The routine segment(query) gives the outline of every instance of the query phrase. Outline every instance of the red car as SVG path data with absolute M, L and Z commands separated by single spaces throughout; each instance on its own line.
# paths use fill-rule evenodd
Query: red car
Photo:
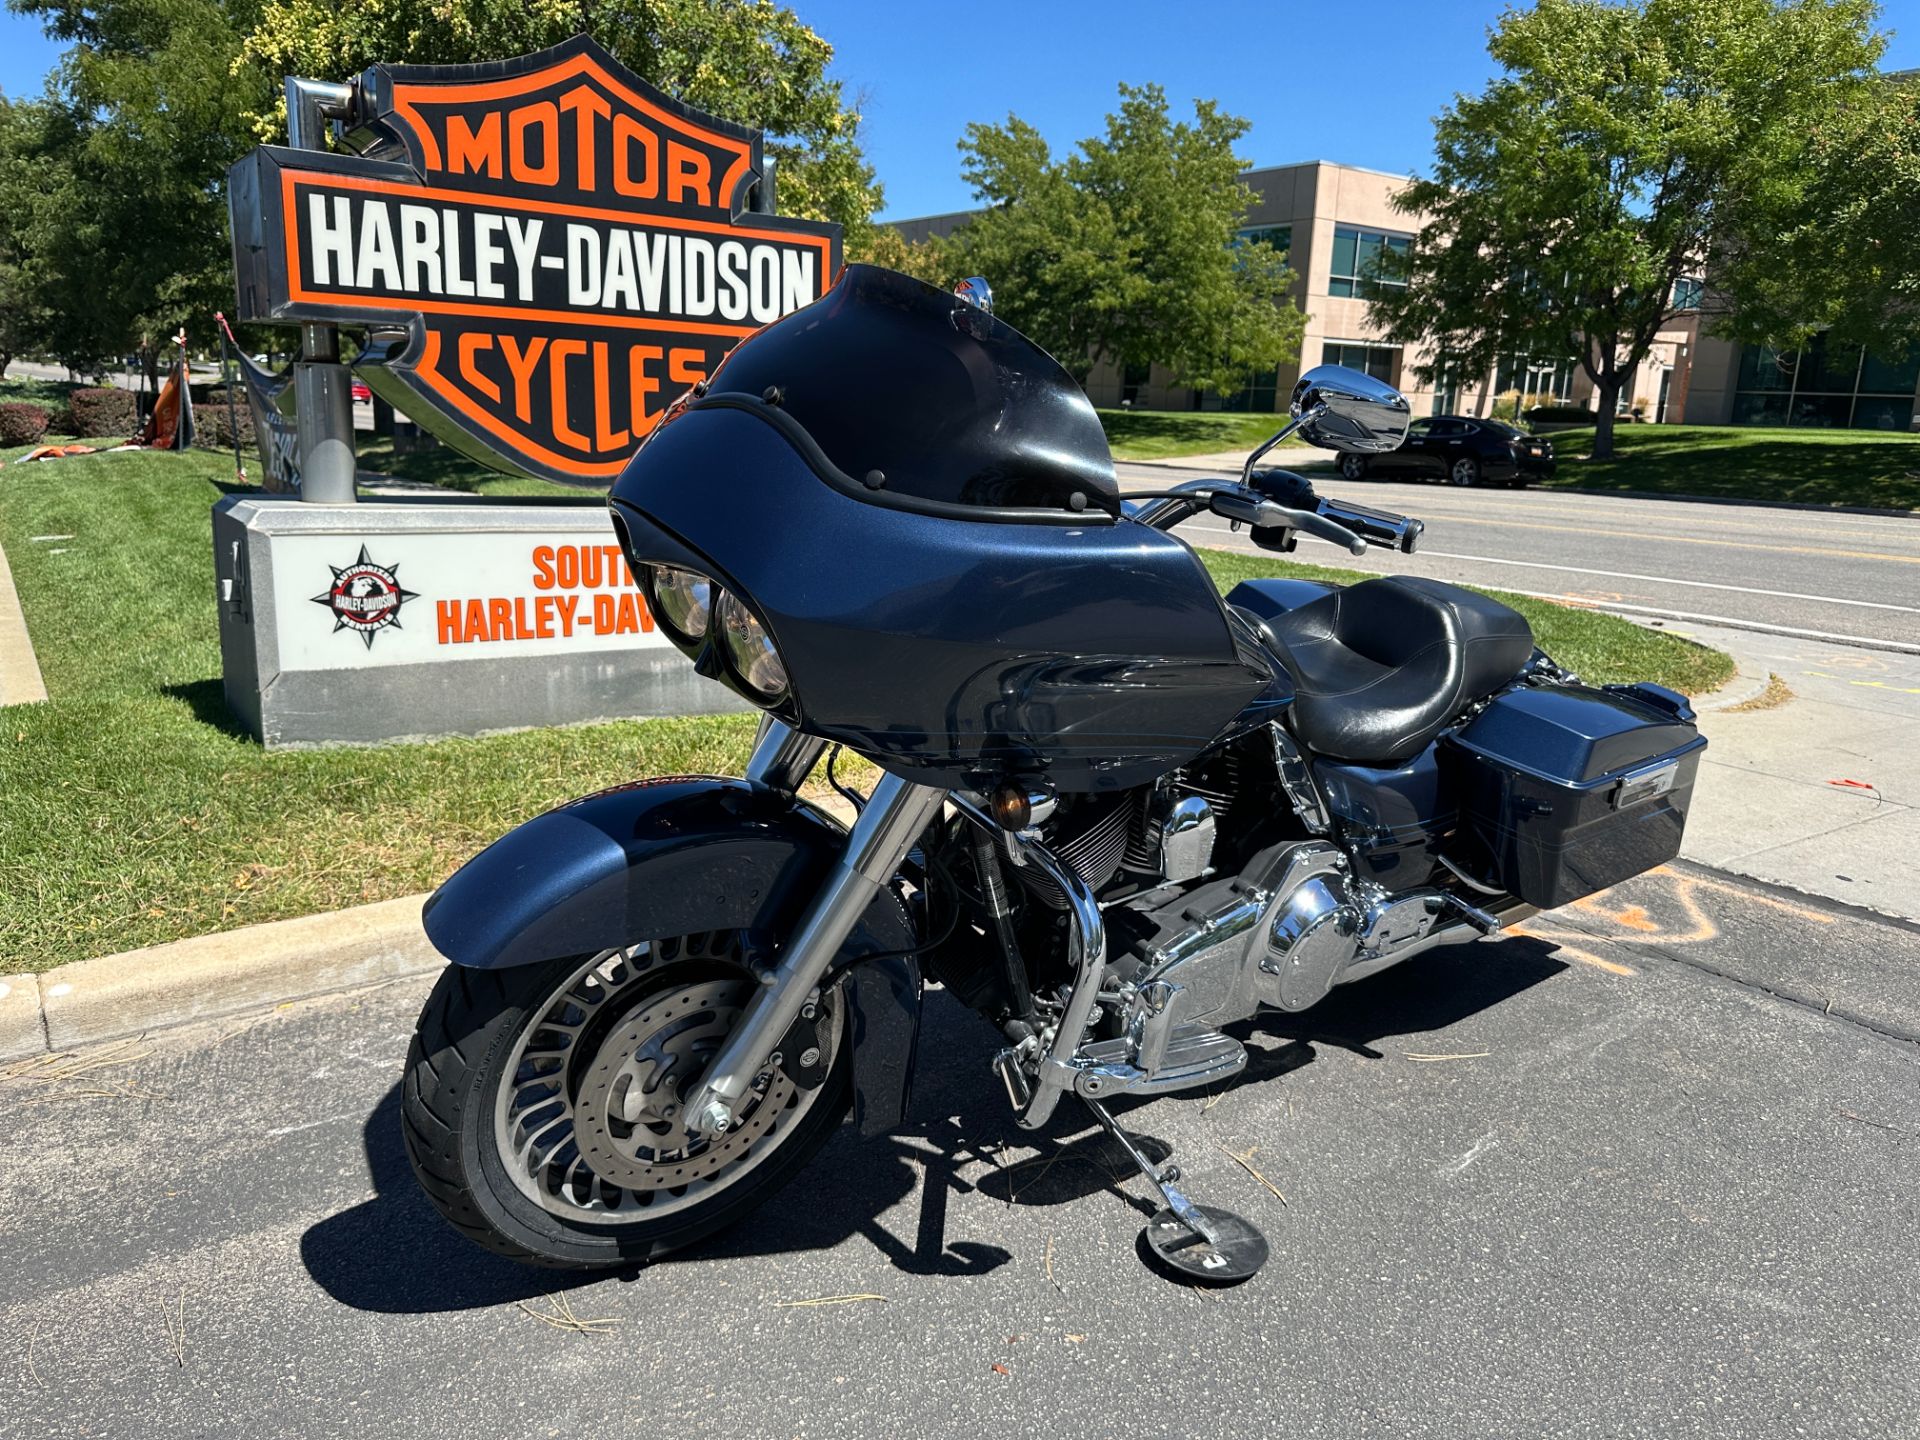
M 370 387 L 363 381 L 356 378 L 351 383 L 351 397 L 354 402 L 371 402 L 373 397 Z

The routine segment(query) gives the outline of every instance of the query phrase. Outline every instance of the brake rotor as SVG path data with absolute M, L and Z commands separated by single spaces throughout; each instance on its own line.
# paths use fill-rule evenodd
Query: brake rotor
M 759 1075 L 733 1125 L 720 1137 L 690 1137 L 685 1126 L 684 1099 L 736 1024 L 752 983 L 745 981 L 711 981 L 664 992 L 633 1013 L 608 1034 L 580 1078 L 574 1105 L 575 1139 L 583 1163 L 604 1180 L 636 1193 L 675 1188 L 709 1177 L 740 1158 L 770 1128 L 786 1108 L 796 1086 L 776 1067 Z

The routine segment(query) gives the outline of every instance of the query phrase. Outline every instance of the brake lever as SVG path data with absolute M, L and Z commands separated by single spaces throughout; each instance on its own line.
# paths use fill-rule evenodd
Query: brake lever
M 1209 507 L 1214 514 L 1258 528 L 1290 528 L 1310 534 L 1346 549 L 1354 556 L 1364 556 L 1368 549 L 1367 541 L 1342 525 L 1315 512 L 1285 507 L 1243 492 L 1221 491 L 1210 496 Z

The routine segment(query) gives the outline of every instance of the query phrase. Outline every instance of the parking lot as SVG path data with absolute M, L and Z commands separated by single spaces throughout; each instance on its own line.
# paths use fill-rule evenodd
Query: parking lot
M 911 1127 L 879 1143 L 843 1132 L 768 1212 L 701 1249 L 626 1278 L 589 1280 L 513 1268 L 467 1245 L 417 1196 L 398 1139 L 394 1084 L 423 985 L 417 981 L 108 1048 L 0 1080 L 13 1161 L 0 1175 L 7 1435 L 834 1435 L 997 1433 L 1418 1435 L 1905 1436 L 1920 1434 L 1920 1044 L 1920 930 L 1681 865 L 1535 921 L 1502 940 L 1439 951 L 1253 1030 L 1251 1069 L 1233 1087 L 1133 1108 L 1128 1124 L 1178 1156 L 1192 1194 L 1255 1219 L 1274 1247 L 1269 1267 L 1241 1288 L 1201 1292 L 1162 1280 L 1136 1257 L 1147 1187 L 1071 1105 L 1037 1138 L 1014 1129 L 973 1016 L 932 995 Z

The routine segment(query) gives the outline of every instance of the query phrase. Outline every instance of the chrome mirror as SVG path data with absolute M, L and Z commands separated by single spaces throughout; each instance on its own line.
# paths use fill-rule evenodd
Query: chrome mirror
M 993 299 L 990 285 L 984 277 L 975 276 L 964 279 L 955 284 L 953 290 L 954 294 L 986 313 L 993 313 Z
M 1331 364 L 1317 367 L 1303 374 L 1293 390 L 1290 411 L 1303 438 L 1318 447 L 1345 453 L 1380 453 L 1394 450 L 1402 444 L 1411 421 L 1410 403 L 1395 388 L 1360 371 Z

